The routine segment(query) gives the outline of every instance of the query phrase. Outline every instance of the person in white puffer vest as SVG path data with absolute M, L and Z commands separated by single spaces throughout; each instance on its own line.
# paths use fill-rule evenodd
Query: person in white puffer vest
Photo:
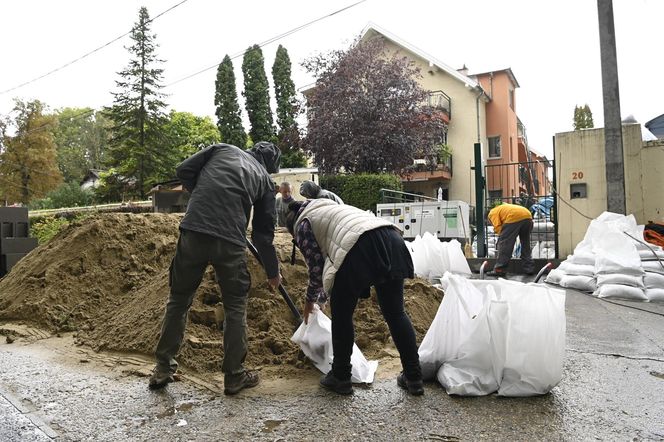
M 303 254 L 309 270 L 309 282 L 306 294 L 304 316 L 305 324 L 316 303 L 324 307 L 329 297 L 331 309 L 333 357 L 332 370 L 319 382 L 325 388 L 340 394 L 352 394 L 351 373 L 351 356 L 354 343 L 353 315 L 359 298 L 368 298 L 370 286 L 375 287 L 379 305 L 401 358 L 403 371 L 397 378 L 398 385 L 414 395 L 421 395 L 424 391 L 414 328 L 405 310 L 403 293 L 404 279 L 414 277 L 412 260 L 399 230 L 396 225 L 350 205 L 341 205 L 327 199 L 290 203 L 286 225 L 294 238 L 294 242 Z

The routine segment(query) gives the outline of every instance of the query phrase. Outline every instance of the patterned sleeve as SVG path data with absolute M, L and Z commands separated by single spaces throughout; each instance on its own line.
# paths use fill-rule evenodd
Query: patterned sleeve
M 299 223 L 297 227 L 295 240 L 306 261 L 309 272 L 309 282 L 306 294 L 307 301 L 323 304 L 327 301 L 327 295 L 324 290 L 322 280 L 322 276 L 325 260 L 322 252 L 314 236 L 309 220 L 305 219 Z

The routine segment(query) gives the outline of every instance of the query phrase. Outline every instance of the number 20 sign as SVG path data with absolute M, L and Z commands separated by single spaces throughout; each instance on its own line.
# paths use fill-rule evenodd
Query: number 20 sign
M 572 173 L 572 179 L 575 180 L 579 179 L 583 179 L 584 175 L 585 174 L 581 171 L 575 171 L 573 172 Z

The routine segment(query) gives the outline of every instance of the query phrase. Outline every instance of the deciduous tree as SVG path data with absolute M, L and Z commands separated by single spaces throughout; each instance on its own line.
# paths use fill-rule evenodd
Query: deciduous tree
M 104 118 L 102 113 L 88 108 L 63 108 L 54 113 L 57 122 L 53 127 L 53 133 L 57 151 L 58 166 L 66 183 L 74 182 L 78 184 L 82 179 L 89 169 L 98 169 L 102 167 L 109 136 L 108 127 L 109 122 Z
M 309 121 L 303 146 L 314 154 L 314 162 L 323 173 L 333 173 L 338 171 L 379 173 L 386 172 L 400 172 L 416 158 L 435 157 L 436 145 L 441 143 L 445 124 L 437 110 L 425 105 L 427 93 L 418 83 L 419 71 L 411 61 L 401 55 L 388 52 L 382 39 L 358 40 L 349 49 L 313 57 L 305 61 L 304 67 L 317 78 L 316 86 L 306 93 Z
M 48 192 L 56 188 L 62 181 L 62 176 L 57 168 L 56 153 L 56 148 L 51 131 L 51 127 L 54 123 L 54 116 L 45 114 L 45 106 L 37 100 L 25 102 L 16 99 L 14 108 L 9 118 L 3 123 L 0 154 L 0 193 L 4 201 L 10 203 L 19 202 L 27 205 L 33 198 L 41 198 Z

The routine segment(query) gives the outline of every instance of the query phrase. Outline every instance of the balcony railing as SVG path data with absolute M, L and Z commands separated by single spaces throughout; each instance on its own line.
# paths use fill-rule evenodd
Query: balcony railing
M 449 118 L 451 118 L 451 98 L 446 94 L 442 91 L 434 91 L 429 93 L 425 101 L 424 105 L 446 112 Z

